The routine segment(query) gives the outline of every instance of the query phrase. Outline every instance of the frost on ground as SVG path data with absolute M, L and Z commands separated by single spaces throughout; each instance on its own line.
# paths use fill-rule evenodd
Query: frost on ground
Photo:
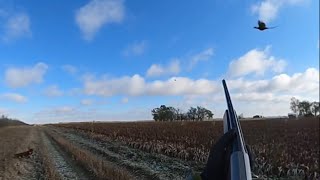
M 72 167 L 72 163 L 69 163 L 71 162 L 67 160 L 65 153 L 61 151 L 54 142 L 51 141 L 42 131 L 41 136 L 41 137 L 45 146 L 48 148 L 48 155 L 51 159 L 55 168 L 56 172 L 57 171 L 61 178 L 66 179 L 83 179 L 83 175 L 80 174 Z
M 145 152 L 137 149 L 131 148 L 122 144 L 118 142 L 99 141 L 90 138 L 84 134 L 69 129 L 67 130 L 55 128 L 50 128 L 55 132 L 67 139 L 67 140 L 76 144 L 81 148 L 88 150 L 95 153 L 97 155 L 103 157 L 107 161 L 114 163 L 131 171 L 138 177 L 145 179 L 184 179 L 191 173 L 191 169 L 190 164 L 179 159 L 157 154 Z

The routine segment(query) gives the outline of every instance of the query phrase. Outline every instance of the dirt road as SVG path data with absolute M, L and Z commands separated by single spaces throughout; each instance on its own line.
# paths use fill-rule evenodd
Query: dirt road
M 184 179 L 188 176 L 191 171 L 191 167 L 196 168 L 191 163 L 185 162 L 179 159 L 166 156 L 158 154 L 150 153 L 145 152 L 138 149 L 131 148 L 122 144 L 118 142 L 99 141 L 91 138 L 86 134 L 78 132 L 68 129 L 69 130 L 64 129 L 50 128 L 51 133 L 55 133 L 60 135 L 80 148 L 82 148 L 92 152 L 101 157 L 106 161 L 122 167 L 133 173 L 134 176 L 139 177 L 139 179 Z
M 190 173 L 192 169 L 200 169 L 196 165 L 174 158 L 152 153 L 148 153 L 140 150 L 129 147 L 118 142 L 113 142 L 93 139 L 87 134 L 61 128 L 46 127 L 20 126 L 18 127 L 9 127 L 0 129 L 0 144 L 2 144 L 0 151 L 0 180 L 9 179 L 156 179 L 160 180 L 165 179 L 185 179 Z M 14 154 L 26 151 L 33 148 L 33 153 L 30 157 L 18 158 L 14 158 Z

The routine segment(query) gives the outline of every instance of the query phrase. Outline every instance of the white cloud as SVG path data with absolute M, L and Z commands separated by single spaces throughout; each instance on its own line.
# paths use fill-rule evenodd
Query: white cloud
M 288 95 L 306 97 L 304 98 L 318 99 L 319 85 L 319 70 L 312 68 L 308 68 L 305 72 L 301 73 L 296 73 L 292 75 L 285 74 L 281 74 L 277 75 L 270 79 L 258 80 L 246 80 L 242 78 L 237 79 L 229 80 L 228 81 L 229 88 L 235 92 L 244 93 L 265 93 L 272 93 L 275 95 Z
M 260 50 L 256 49 L 251 50 L 241 57 L 236 60 L 234 60 L 229 64 L 229 68 L 227 74 L 232 77 L 244 76 L 249 74 L 254 73 L 257 75 L 264 75 L 264 74 L 267 70 L 271 70 L 276 73 L 282 72 L 285 68 L 286 64 L 285 60 L 276 58 L 269 53 L 270 47 L 266 47 L 264 50 Z
M 117 95 L 132 96 L 181 96 L 186 98 L 181 104 L 190 107 L 190 105 L 200 105 L 213 108 L 220 108 L 221 112 L 225 109 L 223 89 L 220 80 L 199 79 L 195 80 L 185 77 L 172 77 L 166 80 L 156 80 L 148 82 L 138 75 L 135 75 L 131 77 L 125 76 L 125 77 L 109 79 L 104 77 L 97 79 L 93 77 L 84 79 L 84 91 L 86 95 L 109 96 Z M 241 107 L 240 110 L 246 113 L 260 113 L 255 110 L 255 105 L 260 107 L 259 111 L 265 106 L 270 110 L 274 103 L 276 108 L 280 108 L 274 111 L 268 112 L 271 115 L 280 114 L 277 112 L 287 113 L 290 99 L 293 96 L 312 101 L 319 99 L 319 70 L 313 68 L 309 68 L 304 72 L 291 75 L 285 74 L 280 74 L 269 79 L 255 80 L 251 80 L 240 78 L 226 80 L 232 97 L 236 103 L 245 106 L 246 103 L 251 104 L 247 108 Z M 221 104 L 216 106 L 216 103 L 220 103 Z
M 309 68 L 301 73 L 296 73 L 292 75 L 284 74 L 277 75 L 270 79 L 254 80 L 243 79 L 243 78 L 227 80 L 227 83 L 231 97 L 233 101 L 233 104 L 238 113 L 244 113 L 244 115 L 250 117 L 256 114 L 262 114 L 267 116 L 276 115 L 285 115 L 289 112 L 290 100 L 291 97 L 296 97 L 301 100 L 315 101 L 319 101 L 319 70 L 313 68 Z M 222 117 L 225 109 L 227 108 L 221 82 L 217 82 L 219 84 L 215 93 L 199 95 L 185 95 L 183 101 L 179 103 L 183 109 L 193 106 L 201 105 L 215 110 L 215 117 Z
M 155 64 L 151 65 L 151 66 L 147 71 L 147 77 L 153 77 L 165 75 L 175 75 L 179 74 L 180 70 L 180 63 L 178 59 L 173 59 L 168 65 L 164 66 L 159 64 Z
M 304 93 L 308 92 L 311 93 L 310 96 L 319 93 L 319 70 L 318 70 L 314 68 L 309 68 L 303 73 L 296 73 L 291 76 L 290 76 L 286 74 L 281 74 L 273 77 L 265 88 L 267 90 L 278 91 L 283 92 Z
M 105 77 L 100 78 L 102 79 L 97 79 L 93 77 L 88 76 L 84 78 L 84 93 L 88 95 L 113 96 L 111 95 L 120 94 L 125 94 L 138 95 L 142 92 L 145 85 L 145 81 L 142 77 L 138 75 L 133 75 L 135 76 L 129 77 L 127 76 L 119 78 L 113 79 L 109 79 Z
M 118 78 L 109 78 L 103 77 L 99 79 L 92 77 L 88 77 L 84 78 L 84 93 L 88 95 L 109 96 L 117 95 L 138 96 L 148 95 L 151 96 L 178 95 L 184 96 L 185 95 L 203 95 L 222 92 L 221 82 L 207 79 L 199 79 L 195 80 L 185 77 L 172 77 L 166 80 L 157 80 L 146 82 L 144 78 L 138 75 L 135 75 L 131 77 L 127 76 Z M 309 68 L 304 73 L 296 73 L 291 76 L 286 74 L 279 74 L 270 79 L 254 80 L 246 80 L 242 78 L 228 80 L 229 89 L 235 92 L 244 93 L 270 93 L 293 94 L 302 94 L 308 92 L 308 95 L 316 96 L 319 88 L 319 70 L 313 68 Z
M 124 55 L 127 56 L 138 56 L 143 54 L 146 50 L 147 46 L 147 43 L 144 39 L 143 41 L 137 42 L 136 42 L 132 44 L 127 47 L 126 48 L 123 52 Z
M 129 110 L 120 111 L 104 111 L 106 110 L 101 108 L 97 109 L 92 108 L 88 109 L 81 109 L 70 106 L 63 106 L 57 107 L 47 108 L 38 112 L 34 114 L 32 118 L 34 122 L 39 123 L 47 123 L 70 122 L 77 122 L 90 121 L 88 122 L 97 121 L 124 121 L 145 120 L 150 120 L 151 118 L 150 110 L 143 108 L 133 108 Z
M 14 88 L 24 87 L 35 83 L 40 83 L 43 81 L 43 77 L 45 74 L 48 68 L 48 66 L 44 63 L 38 63 L 32 67 L 14 68 L 8 68 L 5 72 L 5 81 L 8 86 Z
M 184 77 L 173 77 L 165 81 L 160 81 L 158 80 L 147 83 L 144 78 L 138 75 L 135 75 L 131 77 L 126 76 L 118 78 L 110 79 L 103 77 L 101 79 L 97 79 L 93 77 L 88 77 L 84 79 L 84 93 L 88 95 L 110 96 L 117 95 L 139 96 L 146 95 L 158 96 L 167 95 L 175 95 L 198 94 L 204 94 L 213 93 L 216 89 L 216 82 L 204 79 L 194 80 Z
M 221 80 L 196 79 L 192 79 L 185 77 L 172 77 L 165 80 L 159 80 L 147 81 L 142 77 L 137 75 L 112 78 L 105 76 L 100 77 L 86 76 L 83 79 L 84 88 L 83 91 L 86 95 L 103 96 L 122 96 L 121 102 L 125 103 L 133 96 L 154 96 L 158 97 L 167 96 L 181 96 L 182 100 L 171 99 L 169 102 L 165 100 L 161 102 L 170 105 L 186 110 L 191 106 L 196 106 L 200 105 L 214 111 L 214 117 L 222 117 L 225 109 L 227 108 L 223 91 Z M 248 117 L 258 114 L 266 116 L 275 115 L 285 115 L 290 111 L 289 106 L 290 98 L 294 96 L 301 100 L 318 101 L 319 97 L 319 70 L 314 68 L 308 68 L 303 72 L 291 74 L 279 74 L 269 78 L 257 80 L 253 80 L 241 78 L 235 79 L 227 79 L 227 83 L 234 106 L 238 114 L 242 113 Z M 134 120 L 150 119 L 151 115 L 150 110 L 158 105 L 145 105 L 142 107 L 132 107 L 128 110 L 110 111 L 106 111 L 102 106 L 81 106 L 77 107 L 67 106 L 55 107 L 46 109 L 36 114 L 33 119 L 36 121 L 57 122 L 62 121 L 81 121 L 104 120 Z M 82 99 L 81 105 L 89 105 L 93 103 L 91 99 Z
M 55 97 L 62 96 L 63 94 L 63 93 L 59 88 L 57 85 L 52 85 L 48 87 L 47 87 L 44 92 L 45 95 L 51 97 Z
M 130 100 L 126 97 L 122 98 L 121 102 L 124 104 L 128 103 L 129 101 Z
M 5 41 L 9 41 L 17 39 L 23 37 L 27 37 L 31 35 L 31 33 L 30 24 L 31 24 L 29 16 L 25 13 L 18 13 L 8 17 L 6 22 L 4 25 L 4 34 L 2 38 Z
M 105 25 L 112 23 L 120 23 L 124 19 L 125 13 L 125 9 L 123 0 L 91 0 L 90 2 L 79 9 L 76 13 L 76 22 L 81 30 L 83 34 L 84 39 L 87 40 L 92 40 L 97 32 Z
M 88 106 L 93 104 L 95 102 L 91 99 L 82 99 L 80 103 L 82 104 L 80 105 L 83 105 Z
M 161 81 L 157 80 L 149 83 L 146 88 L 147 92 L 147 94 L 155 96 L 160 95 L 197 95 L 215 93 L 217 90 L 217 84 L 215 81 L 204 79 L 199 79 L 195 80 L 185 77 L 173 77 L 165 81 Z
M 29 100 L 24 96 L 16 93 L 7 93 L 0 95 L 0 99 L 2 100 L 13 101 L 19 103 L 25 103 Z
M 206 61 L 210 59 L 214 54 L 214 52 L 213 48 L 209 48 L 205 50 L 204 50 L 201 52 L 192 56 L 190 61 L 189 68 L 190 69 L 191 69 L 198 63 L 201 61 Z
M 70 65 L 64 65 L 60 68 L 63 68 L 61 69 L 68 73 L 72 75 L 75 75 L 78 71 L 77 67 Z
M 265 22 L 269 22 L 273 20 L 277 17 L 278 14 L 280 9 L 284 6 L 291 5 L 297 5 L 307 1 L 305 0 L 263 0 L 258 3 L 254 4 L 251 8 L 253 13 L 255 13 L 259 15 L 259 19 L 265 21 Z

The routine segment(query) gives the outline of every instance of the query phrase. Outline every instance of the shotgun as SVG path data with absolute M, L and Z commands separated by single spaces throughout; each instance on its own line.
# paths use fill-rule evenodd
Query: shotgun
M 226 81 L 222 79 L 222 82 L 224 89 L 226 99 L 228 108 L 225 112 L 223 119 L 224 133 L 227 133 L 229 130 L 234 129 L 236 130 L 236 137 L 232 145 L 231 150 L 230 162 L 229 171 L 229 176 L 230 180 L 251 180 L 252 178 L 251 170 L 250 161 L 248 153 L 239 121 L 236 113 L 233 107 L 229 92 L 227 86 Z

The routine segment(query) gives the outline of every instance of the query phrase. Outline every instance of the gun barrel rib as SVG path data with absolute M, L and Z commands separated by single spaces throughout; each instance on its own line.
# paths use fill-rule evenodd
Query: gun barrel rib
M 225 113 L 224 120 L 224 126 L 229 126 L 224 128 L 225 132 L 231 129 L 235 129 L 237 134 L 237 137 L 233 144 L 232 153 L 230 159 L 230 168 L 231 177 L 230 175 L 231 180 L 239 179 L 240 180 L 250 180 L 252 179 L 251 175 L 251 171 L 248 153 L 245 147 L 245 143 L 242 132 L 241 126 L 235 111 L 233 107 L 230 95 L 225 80 L 222 80 L 223 85 L 228 108 Z

